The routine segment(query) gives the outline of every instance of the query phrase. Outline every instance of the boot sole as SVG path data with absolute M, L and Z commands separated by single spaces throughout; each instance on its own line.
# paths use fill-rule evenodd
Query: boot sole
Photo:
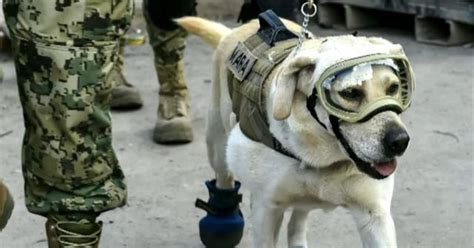
M 193 136 L 192 132 L 188 132 L 184 133 L 181 133 L 177 136 L 176 133 L 170 134 L 164 134 L 162 133 L 158 135 L 154 135 L 153 139 L 156 143 L 161 144 L 184 144 L 189 143 L 193 141 Z
M 193 141 L 193 134 L 192 129 L 190 125 L 181 126 L 171 125 L 164 125 L 159 127 L 155 127 L 153 138 L 154 141 L 159 144 L 182 144 L 189 143 Z
M 114 110 L 131 110 L 140 109 L 143 105 L 143 103 L 140 97 L 126 96 L 122 97 L 118 97 L 114 98 L 111 102 L 111 109 Z
M 237 232 L 226 234 L 220 234 L 209 232 L 204 231 L 200 230 L 200 236 L 201 240 L 207 248 L 233 248 L 237 246 L 240 242 L 243 236 L 243 232 Z

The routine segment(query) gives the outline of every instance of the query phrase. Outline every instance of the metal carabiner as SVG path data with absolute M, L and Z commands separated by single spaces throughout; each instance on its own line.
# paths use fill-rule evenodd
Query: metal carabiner
M 303 3 L 301 7 L 301 13 L 302 13 L 304 17 L 306 17 L 310 18 L 315 16 L 317 12 L 317 8 L 316 4 L 314 4 L 313 0 L 308 0 L 308 2 Z M 308 13 L 305 9 L 307 6 L 309 11 L 313 9 L 313 11 L 312 13 Z
M 301 5 L 301 13 L 303 14 L 304 18 L 302 25 L 303 28 L 299 36 L 298 43 L 293 54 L 293 55 L 297 55 L 296 54 L 301 47 L 304 40 L 306 36 L 309 36 L 309 32 L 307 28 L 308 28 L 310 18 L 314 17 L 316 15 L 317 11 L 317 7 L 313 0 L 309 0 Z M 310 11 L 313 10 L 313 12 L 307 12 Z

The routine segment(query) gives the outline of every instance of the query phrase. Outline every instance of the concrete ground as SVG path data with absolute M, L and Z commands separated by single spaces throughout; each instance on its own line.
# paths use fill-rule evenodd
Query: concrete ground
M 412 137 L 410 148 L 401 160 L 396 179 L 392 210 L 397 229 L 399 247 L 405 248 L 414 247 L 456 247 L 463 248 L 472 247 L 473 185 L 472 179 L 473 103 L 473 83 L 474 53 L 471 46 L 449 48 L 417 43 L 410 34 L 397 30 L 370 29 L 359 33 L 359 35 L 382 36 L 403 45 L 414 66 L 418 84 L 413 106 L 404 116 Z M 195 140 L 192 144 L 177 146 L 163 146 L 154 144 L 151 139 L 158 99 L 158 86 L 152 62 L 152 52 L 149 46 L 127 48 L 126 73 L 130 82 L 139 88 L 145 101 L 145 106 L 137 112 L 113 112 L 113 125 L 114 145 L 128 179 L 129 191 L 128 206 L 102 215 L 101 219 L 105 222 L 102 247 L 124 247 L 139 248 L 156 247 L 179 248 L 201 248 L 197 225 L 204 212 L 193 207 L 195 197 L 208 198 L 203 182 L 213 176 L 207 161 L 204 134 L 207 104 L 210 90 L 212 49 L 195 37 L 190 37 L 186 57 L 186 72 L 192 98 L 192 106 Z M 43 218 L 28 213 L 23 205 L 23 182 L 20 166 L 20 150 L 23 131 L 21 109 L 18 99 L 13 63 L 10 57 L 1 56 L 1 64 L 5 73 L 5 80 L 0 85 L 0 175 L 12 189 L 17 205 L 9 226 L 0 235 L 0 248 L 33 248 L 46 247 Z M 339 208 L 332 212 L 313 211 L 309 225 L 309 242 L 311 247 L 361 247 L 355 225 L 346 210 Z M 244 190 L 243 212 L 248 221 L 250 214 L 248 192 Z M 250 247 L 250 224 L 247 224 L 245 237 L 239 247 Z M 317 35 L 328 35 L 342 32 L 314 29 Z M 279 247 L 285 247 L 286 237 L 283 229 Z

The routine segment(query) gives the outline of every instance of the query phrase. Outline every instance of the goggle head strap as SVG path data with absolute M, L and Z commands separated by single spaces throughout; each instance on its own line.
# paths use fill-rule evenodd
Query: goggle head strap
M 318 116 L 315 108 L 317 103 L 318 95 L 317 90 L 318 89 L 314 88 L 312 93 L 307 99 L 306 106 L 308 110 L 312 116 L 323 128 L 327 130 L 327 128 L 325 124 L 320 120 Z

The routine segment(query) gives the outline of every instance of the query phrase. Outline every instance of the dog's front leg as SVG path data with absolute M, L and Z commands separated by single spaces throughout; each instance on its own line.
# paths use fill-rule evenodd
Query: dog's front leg
M 253 234 L 254 248 L 275 248 L 278 240 L 278 236 L 284 213 L 284 209 L 276 206 L 267 206 L 270 204 L 264 204 L 260 201 L 256 202 L 252 200 L 252 212 L 253 230 Z
M 394 223 L 392 217 L 390 213 L 390 209 L 374 210 L 369 209 L 365 209 L 358 207 L 349 208 L 355 220 L 364 248 L 397 248 L 396 235 Z
M 307 229 L 307 220 L 309 211 L 300 209 L 294 209 L 292 213 L 291 218 L 288 224 L 288 248 L 308 248 L 306 235 Z

